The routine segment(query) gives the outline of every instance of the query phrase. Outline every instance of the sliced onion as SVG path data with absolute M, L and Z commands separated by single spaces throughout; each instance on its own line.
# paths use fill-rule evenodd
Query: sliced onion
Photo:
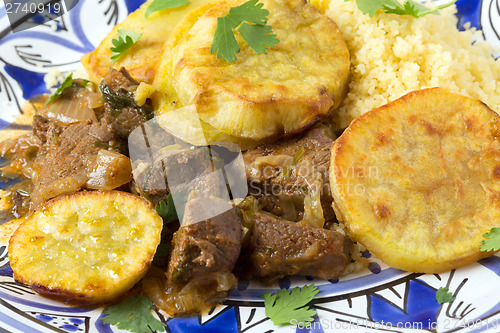
M 93 109 L 102 105 L 99 94 L 93 92 L 87 89 L 79 89 L 71 98 L 60 98 L 45 107 L 40 113 L 48 119 L 52 121 L 56 121 L 63 124 L 68 124 L 89 121 L 97 121 L 96 115 Z
M 267 178 L 274 173 L 274 167 L 282 167 L 286 168 L 292 166 L 294 159 L 292 156 L 286 155 L 269 155 L 267 156 L 260 156 L 255 159 L 250 165 L 247 169 L 247 175 L 249 180 L 253 180 L 257 181 L 263 178 L 261 177 Z M 272 170 L 267 170 L 268 167 L 272 168 Z
M 88 174 L 88 179 L 85 186 L 90 189 L 103 190 L 109 190 L 117 188 L 131 181 L 132 179 L 132 166 L 129 158 L 121 154 L 101 149 L 98 153 L 95 163 Z
M 223 300 L 229 290 L 236 287 L 237 280 L 231 272 L 219 272 L 209 273 L 195 277 L 184 286 L 168 284 L 164 275 L 157 268 L 153 267 L 148 275 L 143 280 L 143 291 L 153 302 L 158 308 L 173 316 L 176 315 L 186 314 L 208 310 L 213 304 Z
M 307 225 L 314 228 L 323 228 L 325 221 L 322 208 L 321 201 L 321 187 L 322 183 L 321 178 L 315 180 L 308 188 L 307 194 L 304 199 L 304 211 L 303 220 L 300 222 L 304 225 Z

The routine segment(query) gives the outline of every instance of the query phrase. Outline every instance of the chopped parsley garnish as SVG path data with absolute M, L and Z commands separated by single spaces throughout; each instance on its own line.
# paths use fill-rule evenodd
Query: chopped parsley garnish
M 111 59 L 113 65 L 117 61 L 120 56 L 136 43 L 143 34 L 144 33 L 137 33 L 132 30 L 118 29 L 118 39 L 112 39 L 112 43 L 115 47 L 109 47 L 112 52 Z
M 406 0 L 404 4 L 400 4 L 397 0 L 355 0 L 358 7 L 364 14 L 368 14 L 371 18 L 376 15 L 377 11 L 382 10 L 386 13 L 391 14 L 404 15 L 408 15 L 412 16 L 416 18 L 424 16 L 428 14 L 436 14 L 440 10 L 450 6 L 458 0 L 455 0 L 445 4 L 437 6 L 431 9 L 416 2 L 411 0 Z M 351 0 L 345 0 L 346 2 Z
M 296 287 L 290 291 L 290 290 L 284 288 L 275 293 L 268 292 L 260 296 L 265 299 L 265 310 L 266 316 L 270 318 L 275 325 L 290 325 L 292 319 L 298 323 L 303 323 L 312 322 L 313 318 L 316 313 L 315 309 L 310 309 L 307 305 L 315 296 L 319 291 L 317 287 L 313 284 L 311 285 L 307 285 L 301 288 L 300 287 Z
M 153 13 L 160 10 L 179 7 L 191 3 L 187 0 L 154 0 L 148 7 L 145 13 L 145 17 L 147 18 Z
M 302 146 L 294 157 L 293 164 L 294 165 L 298 164 L 299 162 L 302 158 L 305 152 L 304 146 L 303 148 Z
M 482 246 L 481 247 L 481 251 L 496 251 L 500 250 L 500 228 L 493 228 L 488 232 L 482 235 L 485 239 L 481 241 Z
M 294 159 L 292 163 L 292 166 L 288 167 L 285 168 L 283 174 L 283 179 L 286 180 L 291 174 L 292 170 L 299 162 L 302 158 L 305 151 L 305 150 L 302 146 L 294 157 Z
M 167 197 L 167 201 L 163 200 L 159 202 L 159 203 L 155 208 L 158 214 L 163 218 L 165 224 L 166 223 L 170 223 L 175 221 L 178 220 L 177 212 L 176 211 L 175 206 L 172 195 L 169 193 Z
M 437 290 L 436 295 L 436 299 L 438 303 L 439 304 L 448 303 L 454 301 L 455 299 L 452 294 L 447 287 L 441 287 Z
M 55 100 L 62 94 L 64 90 L 72 86 L 73 82 L 72 73 L 70 73 L 63 81 L 52 96 L 45 102 L 44 106 L 49 104 L 53 102 Z
M 125 330 L 136 333 L 159 332 L 165 332 L 165 324 L 153 316 L 152 311 L 154 310 L 154 306 L 151 300 L 146 295 L 140 294 L 142 295 L 133 295 L 125 301 L 108 307 L 102 313 L 108 315 L 100 319 L 105 324 L 113 325 L 122 330 Z
M 272 31 L 272 26 L 267 25 L 267 18 L 269 11 L 263 8 L 263 4 L 258 2 L 258 0 L 249 0 L 241 5 L 231 8 L 226 16 L 217 18 L 217 24 L 210 50 L 211 54 L 216 54 L 217 59 L 221 58 L 226 61 L 231 62 L 237 59 L 236 54 L 240 52 L 240 48 L 235 38 L 234 31 L 236 29 L 251 48 L 258 54 L 262 53 L 266 54 L 266 49 L 280 42 Z

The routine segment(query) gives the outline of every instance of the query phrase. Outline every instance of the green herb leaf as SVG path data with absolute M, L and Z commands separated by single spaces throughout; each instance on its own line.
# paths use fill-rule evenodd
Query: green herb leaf
M 267 25 L 267 17 L 269 13 L 258 0 L 249 0 L 241 5 L 231 8 L 226 16 L 217 18 L 217 24 L 210 50 L 219 59 L 231 62 L 237 59 L 236 54 L 240 52 L 240 48 L 234 35 L 234 31 L 236 28 L 243 38 L 254 51 L 259 54 L 265 52 L 268 47 L 271 47 L 280 42 L 272 32 L 272 27 Z
M 237 7 L 232 7 L 229 11 L 228 16 L 234 23 L 234 29 L 243 22 L 252 23 L 258 25 L 265 25 L 267 22 L 267 16 L 269 15 L 269 11 L 263 8 L 263 3 L 258 3 L 258 0 L 250 0 Z
M 217 17 L 217 24 L 213 40 L 210 51 L 212 54 L 216 53 L 217 58 L 221 58 L 226 61 L 231 62 L 236 61 L 236 53 L 240 53 L 240 48 L 237 42 L 233 32 L 233 24 L 227 16 L 222 17 Z
M 158 246 L 155 255 L 153 259 L 153 264 L 154 264 L 160 267 L 166 266 L 168 262 L 168 258 L 170 254 L 170 244 L 165 242 L 163 242 L 163 238 L 162 240 Z
M 179 7 L 191 3 L 187 0 L 154 0 L 148 7 L 145 13 L 145 17 L 147 18 L 153 13 L 160 10 Z
M 294 157 L 294 159 L 291 166 L 285 168 L 283 174 L 282 173 L 282 177 L 285 181 L 290 176 L 292 171 L 302 158 L 304 153 L 305 153 L 305 149 L 302 147 L 301 147 Z
M 122 330 L 125 330 L 136 333 L 159 332 L 165 332 L 165 324 L 153 316 L 152 311 L 155 308 L 152 302 L 147 296 L 140 294 L 142 295 L 133 295 L 125 301 L 108 307 L 102 313 L 108 315 L 100 320 L 105 324 L 113 325 Z
M 302 146 L 294 157 L 293 164 L 294 165 L 298 164 L 299 162 L 302 158 L 305 152 L 304 146 L 303 148 Z
M 252 49 L 258 54 L 262 53 L 266 54 L 266 49 L 273 46 L 279 42 L 275 34 L 272 33 L 272 26 L 251 24 L 246 23 L 242 23 L 238 30 L 243 38 Z
M 291 167 L 285 167 L 282 175 L 282 179 L 285 180 L 289 178 L 291 174 L 293 168 Z
M 367 14 L 371 17 L 375 16 L 378 11 L 382 10 L 386 13 L 391 14 L 404 15 L 408 15 L 412 16 L 416 18 L 424 16 L 428 14 L 437 14 L 438 11 L 454 4 L 458 0 L 455 0 L 445 4 L 437 6 L 431 9 L 416 2 L 411 0 L 407 0 L 402 6 L 397 0 L 355 0 L 358 7 L 364 14 Z M 344 0 L 347 1 L 351 0 Z
M 448 303 L 454 301 L 455 299 L 452 294 L 447 287 L 441 287 L 437 290 L 436 295 L 436 299 L 438 303 L 439 304 Z
M 486 239 L 481 241 L 482 246 L 481 247 L 481 251 L 496 251 L 500 250 L 500 228 L 492 228 L 490 231 L 482 235 Z
M 163 200 L 158 204 L 155 208 L 158 214 L 163 218 L 165 224 L 166 223 L 170 223 L 175 221 L 178 220 L 177 212 L 176 211 L 175 206 L 172 195 L 169 193 L 167 197 L 167 201 Z
M 45 102 L 44 106 L 50 104 L 62 94 L 64 90 L 72 86 L 73 82 L 72 73 L 70 73 L 63 81 L 54 94 Z
M 110 48 L 112 52 L 111 59 L 113 65 L 117 61 L 120 56 L 136 43 L 143 34 L 144 33 L 139 34 L 132 30 L 118 29 L 118 39 L 112 39 L 112 44 L 115 46 Z
M 275 325 L 290 325 L 291 320 L 295 320 L 299 323 L 303 323 L 312 322 L 316 311 L 306 306 L 315 296 L 319 291 L 317 287 L 314 285 L 307 285 L 301 288 L 296 287 L 290 291 L 290 290 L 284 288 L 275 293 L 268 292 L 260 296 L 265 299 L 265 310 L 266 316 L 270 318 Z

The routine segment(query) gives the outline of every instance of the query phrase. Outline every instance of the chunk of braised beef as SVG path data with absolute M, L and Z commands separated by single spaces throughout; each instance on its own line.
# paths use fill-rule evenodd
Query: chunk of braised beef
M 34 173 L 32 178 L 33 188 L 31 195 L 31 211 L 35 209 L 46 201 L 62 194 L 78 191 L 87 188 L 87 184 L 98 161 L 100 151 L 103 150 L 117 156 L 122 156 L 119 152 L 117 139 L 113 128 L 109 123 L 81 122 L 68 125 L 62 125 L 52 122 L 40 116 L 35 116 L 33 126 L 35 135 L 39 138 L 42 144 L 33 164 Z M 116 169 L 116 175 L 124 171 Z M 120 164 L 117 168 L 122 168 L 124 164 Z M 123 156 L 126 165 L 127 158 Z M 132 177 L 130 172 L 129 181 Z M 104 144 L 106 148 L 102 149 Z
M 234 208 L 228 203 L 220 199 L 201 197 L 197 197 L 188 201 L 185 208 L 185 213 L 181 227 L 174 235 L 170 260 L 167 272 L 168 282 L 176 284 L 185 284 L 193 278 L 216 272 L 231 272 L 238 258 L 241 247 L 241 221 Z M 223 211 L 223 213 L 213 216 L 217 212 Z
M 134 98 L 134 93 L 140 83 L 132 78 L 123 67 L 119 71 L 111 69 L 106 77 L 101 81 L 100 86 L 104 102 L 104 113 L 102 117 L 111 124 L 120 138 L 126 139 L 133 129 L 148 120 L 153 119 L 153 110 L 150 102 L 140 106 L 136 102 Z
M 329 180 L 330 149 L 333 142 L 334 135 L 328 124 L 320 123 L 305 133 L 270 144 L 265 145 L 243 152 L 246 168 L 250 194 L 258 199 L 262 209 L 275 215 L 291 221 L 299 221 L 302 217 L 305 194 L 309 186 L 319 179 L 321 183 L 321 204 L 326 221 L 336 221 L 332 206 L 333 199 L 330 191 Z M 288 166 L 271 165 L 259 162 L 263 157 L 279 156 L 286 155 L 294 159 L 292 165 Z
M 156 206 L 160 201 L 165 200 L 172 189 L 179 193 L 189 194 L 193 190 L 219 197 L 221 190 L 221 180 L 218 174 L 214 173 L 211 156 L 206 149 L 188 149 L 181 148 L 177 149 L 171 149 L 166 151 L 155 159 L 152 163 L 145 163 L 141 171 L 134 171 L 134 186 L 135 192 L 151 201 Z
M 247 252 L 251 267 L 246 269 L 255 277 L 268 282 L 272 282 L 289 275 L 299 274 L 319 277 L 325 279 L 332 279 L 338 277 L 344 270 L 346 266 L 350 261 L 350 252 L 351 242 L 349 238 L 336 231 L 318 228 L 313 228 L 301 224 L 280 219 L 268 213 L 255 212 L 253 217 L 254 223 Z

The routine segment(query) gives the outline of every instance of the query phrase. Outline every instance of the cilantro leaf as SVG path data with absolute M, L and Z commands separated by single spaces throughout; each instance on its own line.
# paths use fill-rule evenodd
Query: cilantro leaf
M 258 3 L 258 0 L 250 0 L 239 6 L 233 7 L 229 11 L 228 16 L 234 24 L 234 29 L 243 22 L 253 23 L 257 25 L 265 25 L 267 22 L 267 16 L 269 15 L 269 11 L 263 8 L 263 3 Z
M 275 34 L 272 34 L 272 26 L 262 25 L 249 24 L 245 22 L 246 23 L 242 23 L 238 30 L 244 39 L 251 48 L 258 54 L 262 53 L 266 54 L 267 47 L 271 47 L 279 42 Z
M 155 332 L 165 332 L 165 324 L 153 316 L 152 311 L 154 308 L 152 301 L 147 296 L 140 294 L 142 295 L 133 295 L 125 301 L 108 307 L 102 313 L 108 315 L 100 319 L 105 324 L 113 325 L 122 330 L 125 330 L 136 333 Z
M 305 323 L 313 321 L 313 317 L 316 313 L 316 311 L 306 306 L 314 297 L 319 291 L 317 287 L 313 285 L 307 285 L 301 288 L 297 287 L 291 290 L 285 289 L 284 288 L 275 293 L 268 292 L 260 296 L 265 299 L 265 310 L 266 316 L 270 318 L 275 325 L 289 325 L 294 318 L 299 323 Z
M 187 0 L 154 0 L 147 8 L 145 13 L 145 17 L 147 18 L 153 13 L 160 10 L 179 7 L 191 3 Z
M 157 248 L 155 255 L 153 259 L 153 264 L 154 264 L 160 267 L 166 266 L 168 262 L 168 258 L 170 254 L 170 244 L 166 242 L 162 239 L 160 243 Z
M 400 6 L 400 4 L 395 0 L 355 0 L 358 7 L 362 12 L 363 14 L 367 14 L 371 17 L 374 17 L 376 15 L 377 11 L 384 8 L 384 6 L 391 7 Z M 351 0 L 345 0 L 346 2 Z
M 44 103 L 44 107 L 45 106 L 51 103 L 56 99 L 62 94 L 64 90 L 72 86 L 73 82 L 72 73 L 70 73 L 63 81 L 52 96 Z
M 216 56 L 218 59 L 221 58 L 226 61 L 231 62 L 236 60 L 236 53 L 240 53 L 240 48 L 237 42 L 233 32 L 233 24 L 227 16 L 222 17 L 217 17 L 217 24 L 212 44 L 210 50 L 211 54 L 217 53 Z
M 249 46 L 257 53 L 266 53 L 265 50 L 269 47 L 271 47 L 280 42 L 272 32 L 272 27 L 267 25 L 267 17 L 269 13 L 258 0 L 249 0 L 241 5 L 231 8 L 226 16 L 217 18 L 217 24 L 210 50 L 219 59 L 231 62 L 237 59 L 236 54 L 240 52 L 240 48 L 234 35 L 234 30 L 237 29 Z
M 402 6 L 397 0 L 355 0 L 358 7 L 364 14 L 367 14 L 371 17 L 375 16 L 378 10 L 384 10 L 384 12 L 389 14 L 406 15 L 412 16 L 416 18 L 424 16 L 428 14 L 437 14 L 438 11 L 454 4 L 458 0 L 455 0 L 445 4 L 437 6 L 431 9 L 416 2 L 411 0 L 406 0 Z M 349 1 L 351 0 L 344 0 Z
M 441 287 L 437 290 L 436 295 L 436 299 L 438 303 L 439 304 L 448 303 L 454 301 L 455 299 L 452 294 L 447 287 Z
M 165 225 L 178 220 L 177 212 L 176 211 L 175 206 L 172 195 L 170 193 L 167 197 L 166 201 L 164 200 L 160 201 L 158 205 L 155 208 L 158 214 L 162 217 L 164 226 L 163 229 L 160 243 L 157 248 L 155 255 L 153 259 L 153 263 L 160 267 L 163 267 L 167 265 L 170 252 L 170 243 L 171 239 L 167 236 L 166 231 L 170 229 Z
M 139 34 L 132 30 L 118 29 L 118 39 L 112 39 L 112 43 L 115 47 L 109 47 L 112 52 L 111 59 L 113 65 L 117 61 L 119 57 L 131 47 L 142 37 L 143 33 Z
M 159 202 L 159 203 L 155 208 L 158 214 L 163 218 L 165 224 L 166 223 L 170 223 L 175 221 L 178 220 L 177 212 L 176 211 L 175 206 L 172 195 L 169 193 L 167 197 L 167 201 L 163 200 Z
M 500 228 L 492 228 L 490 231 L 482 235 L 486 239 L 481 241 L 482 246 L 481 247 L 481 251 L 496 251 L 500 250 Z

